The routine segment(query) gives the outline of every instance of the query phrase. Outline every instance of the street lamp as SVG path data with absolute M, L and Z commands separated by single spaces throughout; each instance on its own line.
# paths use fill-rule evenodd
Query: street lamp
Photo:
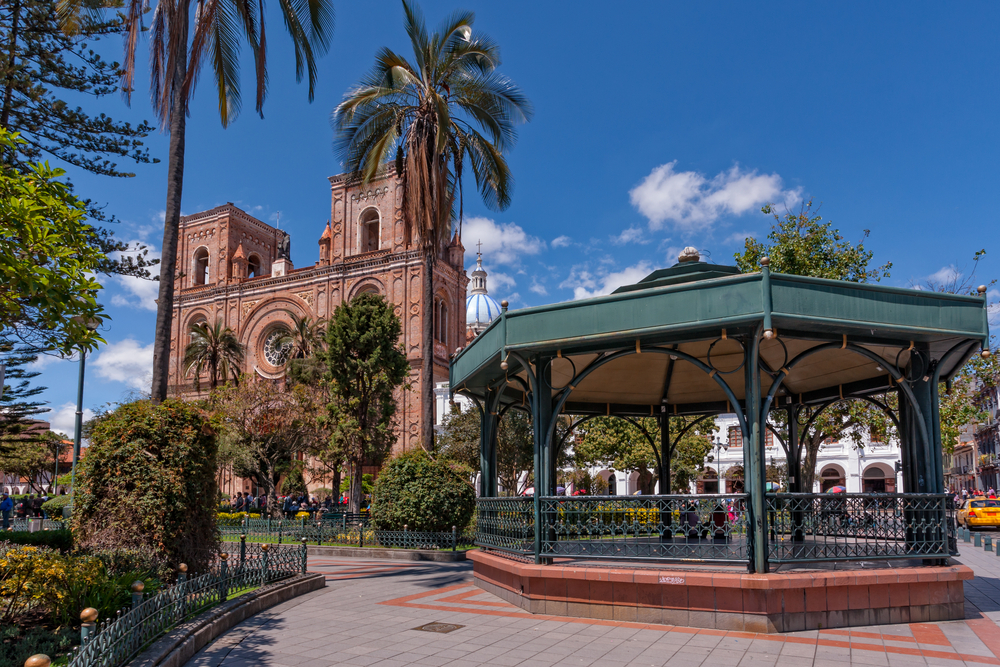
M 79 458 L 81 446 L 83 407 L 83 395 L 85 371 L 86 349 L 81 347 L 80 354 L 80 359 L 77 404 L 77 409 L 75 415 L 75 429 L 73 455 L 71 471 L 70 501 L 72 507 L 75 488 L 75 472 Z M 100 326 L 100 320 L 94 319 L 88 319 L 81 321 L 91 333 Z
M 714 448 L 716 452 L 717 474 L 717 493 L 724 493 L 721 480 L 721 452 L 728 450 L 728 445 L 725 445 L 720 438 L 716 437 L 714 439 Z

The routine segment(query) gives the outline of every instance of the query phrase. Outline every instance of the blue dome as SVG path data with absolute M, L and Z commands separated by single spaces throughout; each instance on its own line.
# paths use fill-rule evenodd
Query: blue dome
M 475 293 L 467 296 L 467 309 L 466 320 L 467 326 L 482 329 L 486 328 L 492 320 L 499 316 L 501 309 L 497 301 L 487 294 Z

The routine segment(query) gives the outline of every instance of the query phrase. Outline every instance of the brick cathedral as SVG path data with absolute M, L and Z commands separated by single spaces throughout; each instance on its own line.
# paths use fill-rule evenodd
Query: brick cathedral
M 243 372 L 274 380 L 283 376 L 286 351 L 278 344 L 282 328 L 293 323 L 289 312 L 327 320 L 339 304 L 365 291 L 381 294 L 392 304 L 403 325 L 401 342 L 411 366 L 411 390 L 401 390 L 398 399 L 400 432 L 396 450 L 418 447 L 420 427 L 420 370 L 424 354 L 434 354 L 434 382 L 447 382 L 449 355 L 466 343 L 466 291 L 468 279 L 464 270 L 464 248 L 457 237 L 445 248 L 436 265 L 433 303 L 422 302 L 423 260 L 419 245 L 404 242 L 402 183 L 390 166 L 385 176 L 363 187 L 343 175 L 330 177 L 331 197 L 330 220 L 318 229 L 318 260 L 312 265 L 295 269 L 290 258 L 291 236 L 230 204 L 181 218 L 171 344 L 170 392 L 175 395 L 195 396 L 194 378 L 184 374 L 182 360 L 192 323 L 220 320 L 234 331 L 247 350 Z M 426 317 L 434 318 L 434 350 L 421 349 L 422 321 Z

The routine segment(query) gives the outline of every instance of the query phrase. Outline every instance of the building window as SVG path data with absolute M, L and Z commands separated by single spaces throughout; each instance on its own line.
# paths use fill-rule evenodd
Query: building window
M 193 279 L 194 285 L 206 285 L 209 281 L 209 252 L 207 248 L 203 247 L 197 249 L 194 256 Z
M 373 252 L 378 250 L 380 246 L 380 218 L 378 210 L 374 208 L 369 208 L 362 213 L 360 219 L 360 240 L 359 249 L 361 253 Z
M 248 258 L 248 262 L 247 279 L 260 276 L 261 264 L 260 258 L 257 255 L 253 254 Z
M 741 429 L 737 426 L 731 426 L 728 430 L 728 439 L 729 447 L 742 447 L 743 443 L 743 439 Z
M 439 342 L 447 346 L 448 316 L 448 309 L 443 299 L 439 298 L 435 298 L 433 306 L 433 321 L 434 339 Z

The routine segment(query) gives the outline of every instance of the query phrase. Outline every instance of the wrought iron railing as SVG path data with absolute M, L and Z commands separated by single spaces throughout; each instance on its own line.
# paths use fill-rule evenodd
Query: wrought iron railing
M 319 545 L 423 549 L 452 549 L 472 547 L 472 536 L 460 531 L 455 527 L 452 531 L 437 532 L 412 531 L 408 530 L 394 531 L 376 530 L 368 524 L 367 517 L 362 520 L 348 521 L 347 517 L 339 516 L 333 519 L 306 520 L 272 520 L 248 519 L 240 526 L 219 526 L 225 542 L 235 542 L 245 536 L 247 542 L 297 543 L 304 539 L 309 543 Z
M 185 620 L 245 591 L 306 572 L 306 550 L 304 546 L 278 546 L 241 542 L 234 551 L 217 561 L 208 573 L 178 583 L 118 614 L 117 618 L 99 622 L 81 646 L 70 656 L 69 667 L 118 667 L 125 664 L 160 637 Z
M 477 505 L 475 539 L 475 544 L 481 548 L 500 551 L 525 559 L 534 556 L 534 506 L 532 497 L 513 497 L 501 498 L 477 498 Z
M 14 531 L 30 531 L 30 521 L 42 521 L 41 530 L 61 530 L 66 528 L 66 524 L 60 520 L 31 518 L 10 518 L 10 528 Z
M 655 559 L 665 561 L 733 561 L 747 558 L 745 494 L 702 494 L 698 495 L 542 497 L 541 502 L 542 527 L 541 552 L 542 557 L 575 557 L 601 559 Z
M 902 558 L 945 558 L 957 552 L 954 502 L 948 494 L 767 494 L 766 499 L 767 527 L 767 557 L 771 563 Z

